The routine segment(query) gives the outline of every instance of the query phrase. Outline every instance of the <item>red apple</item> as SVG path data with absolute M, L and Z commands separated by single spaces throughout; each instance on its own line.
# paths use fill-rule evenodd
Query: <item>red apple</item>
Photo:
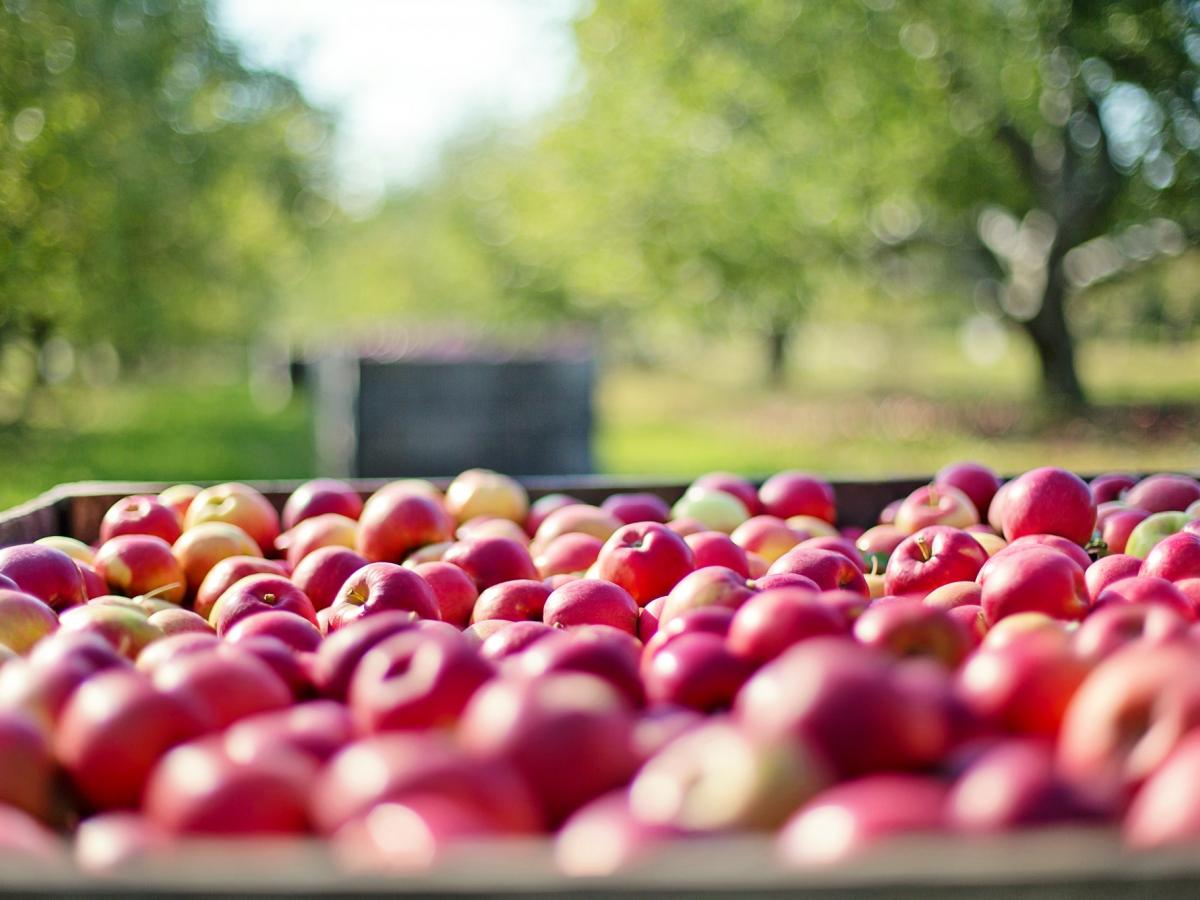
M 939 470 L 934 479 L 934 484 L 938 486 L 950 486 L 962 491 L 971 501 L 981 520 L 986 518 L 990 504 L 1001 484 L 999 477 L 991 468 L 978 463 L 965 461 L 950 464 Z
M 209 572 L 223 559 L 238 556 L 262 557 L 262 552 L 257 543 L 239 527 L 225 522 L 211 521 L 188 528 L 173 546 L 172 551 L 182 567 L 187 580 L 189 592 L 197 592 Z
M 966 494 L 952 486 L 932 484 L 918 488 L 905 498 L 896 512 L 894 527 L 903 532 L 910 534 L 930 526 L 939 525 L 960 528 L 964 528 L 979 522 L 979 516 L 973 504 Z
M 695 571 L 683 578 L 668 594 L 659 617 L 662 626 L 687 611 L 709 606 L 721 606 L 736 610 L 755 593 L 746 578 L 731 570 L 723 567 L 707 567 Z M 841 557 L 836 557 L 849 567 L 854 568 Z
M 991 558 L 1021 551 L 1030 547 L 1047 547 L 1062 553 L 1070 558 L 1082 569 L 1086 570 L 1091 564 L 1092 560 L 1088 553 L 1080 546 L 1058 535 L 1037 534 L 1023 536 L 1012 541 L 999 550 L 992 554 Z
M 608 625 L 632 635 L 636 634 L 639 605 L 626 590 L 617 584 L 599 579 L 580 579 L 562 586 L 551 593 L 544 603 L 543 621 L 552 627 L 566 628 L 584 625 Z
M 281 641 L 294 650 L 302 652 L 315 652 L 321 643 L 322 635 L 313 622 L 292 612 L 276 608 L 264 610 L 241 618 L 224 633 L 226 640 L 234 644 L 256 635 L 266 635 Z
M 148 623 L 158 628 L 165 636 L 183 633 L 200 633 L 215 634 L 215 631 L 204 618 L 192 611 L 180 608 L 174 608 L 151 613 L 147 618 Z
M 534 643 L 513 659 L 507 671 L 520 677 L 543 678 L 551 674 L 583 673 L 601 679 L 623 696 L 630 705 L 639 706 L 644 698 L 639 669 L 643 649 L 636 638 L 608 626 L 589 625 L 575 628 L 569 631 L 555 630 L 554 634 Z
M 340 514 L 328 513 L 305 519 L 294 528 L 280 534 L 277 538 L 275 544 L 276 549 L 285 555 L 289 569 L 294 569 L 302 559 L 317 549 L 328 546 L 338 546 L 354 549 L 356 545 L 358 525 L 356 521 Z
M 280 531 L 280 523 L 278 513 L 268 500 L 257 490 L 247 485 L 238 483 L 226 483 L 204 489 L 191 501 L 184 519 L 185 532 L 202 523 L 219 522 L 236 526 L 246 533 L 259 548 L 272 548 Z
M 13 659 L 0 668 L 0 708 L 24 712 L 32 717 L 48 732 L 52 730 L 66 702 L 79 685 L 96 673 L 111 668 L 128 668 L 129 664 L 110 644 L 97 634 L 73 633 L 56 633 L 37 643 L 27 659 Z
M 56 766 L 46 735 L 33 717 L 18 710 L 0 710 L 0 807 L 16 807 L 44 821 L 51 819 Z
M 606 876 L 629 869 L 641 862 L 669 839 L 680 835 L 679 831 L 669 826 L 644 823 L 632 812 L 628 791 L 615 790 L 585 805 L 569 817 L 556 835 L 554 848 L 555 862 L 560 871 L 571 877 L 589 877 Z
M 860 643 L 887 652 L 896 657 L 920 656 L 933 658 L 951 669 L 957 667 L 970 651 L 970 639 L 966 631 L 944 611 L 914 600 L 902 600 L 897 602 L 872 607 L 863 612 L 854 623 L 853 634 Z
M 48 605 L 33 595 L 18 590 L 0 589 L 0 643 L 18 654 L 26 654 L 43 638 L 55 631 L 59 626 L 58 617 Z
M 1071 620 L 1081 618 L 1088 606 L 1088 597 L 1083 570 L 1067 556 L 1051 548 L 1031 547 L 1007 555 L 1001 554 L 989 560 L 987 571 L 980 571 L 979 581 L 982 589 L 981 603 L 990 624 L 994 624 L 1006 616 L 1022 611 L 1040 611 L 1061 619 Z
M 893 552 L 908 536 L 893 525 L 877 525 L 865 531 L 856 541 L 855 546 L 869 571 L 873 563 L 880 571 L 885 568 Z
M 653 638 L 643 646 L 641 656 L 641 665 L 644 671 L 650 665 L 655 655 L 678 637 L 685 634 L 700 633 L 710 634 L 723 638 L 728 634 L 734 617 L 734 610 L 718 606 L 709 606 L 688 611 L 674 618 L 655 634 Z
M 737 655 L 758 663 L 765 663 L 775 658 L 794 644 L 813 637 L 846 634 L 846 622 L 842 614 L 821 602 L 816 592 L 798 588 L 778 588 L 758 593 L 745 602 L 734 615 L 729 630 L 728 642 L 730 650 Z
M 660 523 L 647 522 L 622 526 L 606 541 L 597 559 L 596 572 L 599 578 L 607 579 L 627 592 L 639 606 L 667 593 L 683 578 L 695 568 L 694 554 L 685 540 Z
M 1149 778 L 1134 798 L 1125 817 L 1123 828 L 1124 840 L 1130 846 L 1140 851 L 1174 845 L 1193 846 L 1200 834 L 1200 733 L 1193 731 L 1179 742 L 1165 761 Z
M 811 516 L 832 523 L 836 518 L 836 503 L 833 489 L 828 483 L 814 476 L 794 471 L 785 471 L 768 478 L 759 489 L 759 499 L 766 513 L 784 519 L 799 515 Z
M 943 585 L 933 590 L 924 597 L 922 602 L 928 606 L 948 611 L 961 606 L 981 606 L 982 590 L 976 581 L 955 581 Z
M 645 522 L 665 523 L 670 516 L 670 507 L 661 497 L 650 493 L 623 493 L 610 495 L 603 501 L 600 508 L 615 517 L 624 524 Z
M 267 560 L 257 556 L 230 556 L 217 562 L 203 579 L 196 593 L 192 609 L 207 620 L 220 596 L 237 582 L 250 575 L 267 574 L 286 576 L 284 564 L 276 560 Z
M 746 552 L 731 540 L 730 536 L 718 531 L 704 531 L 687 535 L 684 539 L 686 544 L 691 551 L 693 562 L 692 568 L 701 568 L 709 566 L 723 566 L 750 578 L 749 562 Z
M 328 608 L 333 602 L 343 584 L 356 572 L 368 564 L 366 559 L 354 551 L 340 547 L 325 547 L 314 551 L 298 563 L 291 576 L 292 583 L 307 595 L 316 611 Z M 206 589 L 203 585 L 196 602 L 198 611 L 201 604 L 201 598 L 206 595 Z M 215 573 L 225 561 L 213 569 Z
M 528 496 L 523 486 L 512 478 L 487 469 L 477 469 L 466 470 L 456 477 L 446 490 L 445 500 L 448 511 L 460 523 L 479 516 L 494 516 L 518 522 L 524 522 L 529 510 Z
M 754 664 L 745 658 L 734 654 L 727 646 L 722 636 L 700 632 L 693 632 L 676 636 L 651 657 L 642 674 L 647 699 L 649 703 L 678 705 L 709 713 L 728 708 L 741 687 L 754 670 Z
M 1139 480 L 1134 476 L 1122 473 L 1108 473 L 1096 477 L 1092 479 L 1089 486 L 1096 504 L 1100 504 L 1120 499 L 1123 494 Z
M 367 500 L 358 521 L 357 542 L 358 552 L 369 561 L 400 562 L 412 551 L 423 546 L 452 540 L 454 535 L 454 520 L 437 499 L 415 493 L 401 484 L 393 483 L 382 488 Z
M 478 593 L 474 584 L 462 569 L 449 563 L 437 561 L 418 564 L 412 567 L 413 571 L 425 580 L 430 587 L 436 599 L 441 620 L 452 624 L 461 629 L 466 627 L 469 622 L 478 597 Z
M 1087 660 L 1098 661 L 1137 640 L 1160 646 L 1187 635 L 1189 622 L 1169 605 L 1144 603 L 1134 604 L 1114 603 L 1094 610 L 1083 622 L 1074 636 L 1076 651 Z
M 823 590 L 846 589 L 868 596 L 869 592 L 862 572 L 842 554 L 826 550 L 811 549 L 799 546 L 784 554 L 771 565 L 767 575 L 787 573 L 802 575 L 810 578 Z
M 1173 582 L 1189 578 L 1200 577 L 1200 535 L 1182 531 L 1166 537 L 1155 545 L 1141 564 L 1141 575 L 1163 578 Z
M 884 589 L 887 594 L 925 596 L 935 589 L 947 584 L 975 579 L 987 559 L 987 553 L 970 534 L 957 528 L 942 526 L 931 526 L 917 531 L 898 545 L 889 558 L 884 581 Z
M 74 560 L 63 552 L 44 545 L 24 544 L 0 549 L 0 574 L 15 583 L 18 589 L 39 599 L 56 611 L 86 602 L 86 596 L 83 578 Z
M 283 528 L 290 530 L 303 520 L 325 514 L 338 514 L 354 520 L 358 519 L 363 509 L 362 499 L 354 488 L 339 479 L 319 478 L 302 483 L 288 498 L 283 508 L 282 519 Z
M 557 509 L 548 514 L 535 533 L 534 541 L 539 548 L 548 546 L 550 542 L 561 535 L 569 533 L 582 533 L 589 534 L 603 541 L 607 539 L 624 524 L 614 515 L 598 507 L 585 504 L 577 504 Z
M 540 575 L 545 578 L 560 574 L 582 573 L 595 563 L 605 542 L 591 535 L 575 532 L 561 535 L 542 548 L 534 558 L 534 563 Z
M 1121 579 L 1110 584 L 1102 589 L 1095 599 L 1094 606 L 1098 609 L 1111 605 L 1148 604 L 1157 604 L 1169 607 L 1186 620 L 1193 621 L 1197 615 L 1185 596 L 1173 583 L 1162 578 L 1142 575 Z
M 265 574 L 249 575 L 235 583 L 217 600 L 208 619 L 219 635 L 224 635 L 235 625 L 247 617 L 273 610 L 280 610 L 300 617 L 316 625 L 316 612 L 306 595 L 289 580 L 279 575 Z
M 552 493 L 540 497 L 532 503 L 524 524 L 526 532 L 529 536 L 534 535 L 546 517 L 552 512 L 563 507 L 575 505 L 582 503 L 580 499 L 561 493 Z
M 145 611 L 128 606 L 91 601 L 85 605 L 64 611 L 60 618 L 60 630 L 64 632 L 80 632 L 96 634 L 108 641 L 119 653 L 132 661 L 149 644 L 164 637 L 163 632 L 149 622 Z
M 183 569 L 172 553 L 172 547 L 159 537 L 141 534 L 122 534 L 103 543 L 96 554 L 96 571 L 114 591 L 126 596 L 149 595 L 175 603 L 181 603 L 186 593 L 186 581 Z
M 1142 560 L 1128 555 L 1117 553 L 1098 559 L 1085 570 L 1085 583 L 1090 597 L 1094 600 L 1106 586 L 1120 580 L 1138 575 L 1141 570 Z
M 154 668 L 152 677 L 155 688 L 167 696 L 179 698 L 201 712 L 213 728 L 221 729 L 238 720 L 257 713 L 288 707 L 293 699 L 291 690 L 269 665 L 247 650 L 230 645 L 220 646 L 177 655 Z
M 1156 474 L 1145 478 L 1129 489 L 1124 498 L 1129 505 L 1143 509 L 1150 513 L 1184 510 L 1200 499 L 1200 481 L 1186 475 L 1172 474 Z
M 741 477 L 727 472 L 712 472 L 701 476 L 694 481 L 692 486 L 707 489 L 722 491 L 738 499 L 745 507 L 751 516 L 757 515 L 762 511 L 757 491 L 753 484 Z
M 415 613 L 398 611 L 383 611 L 374 615 L 354 621 L 328 636 L 317 650 L 313 668 L 313 675 L 316 686 L 324 696 L 337 700 L 344 700 L 353 674 L 364 655 L 373 647 L 386 638 L 412 628 L 416 618 Z
M 258 714 L 241 720 L 230 727 L 224 734 L 224 745 L 231 758 L 238 761 L 269 760 L 278 752 L 301 753 L 321 765 L 352 741 L 357 734 L 351 714 L 344 704 L 331 700 L 314 700 L 294 705 L 286 709 Z
M 1123 553 L 1134 529 L 1151 514 L 1139 508 L 1123 506 L 1122 508 L 1112 511 L 1102 517 L 1098 513 L 1097 526 L 1100 533 L 1100 537 L 1107 547 L 1110 553 Z
M 165 489 L 156 497 L 161 503 L 174 511 L 178 518 L 182 522 L 192 501 L 203 490 L 199 486 L 188 484 L 176 484 Z
M 172 545 L 183 531 L 180 516 L 171 508 L 154 497 L 143 495 L 134 495 L 119 500 L 110 507 L 102 519 L 99 530 L 99 541 L 104 543 L 119 535 L 132 534 L 153 535 Z
M 470 619 L 475 623 L 493 619 L 500 619 L 509 621 L 542 620 L 547 599 L 552 595 L 552 589 L 542 581 L 527 579 L 517 579 L 497 584 L 484 590 L 479 596 Z
M 443 556 L 444 561 L 459 566 L 475 583 L 478 590 L 482 591 L 501 582 L 519 579 L 537 580 L 538 573 L 528 549 L 520 543 L 506 538 L 492 537 L 454 543 Z
M 805 537 L 793 529 L 782 519 L 774 516 L 758 515 L 747 520 L 734 529 L 730 536 L 733 542 L 749 553 L 756 553 L 770 564 L 801 541 Z
M 437 601 L 430 586 L 416 573 L 393 563 L 375 562 L 355 571 L 342 586 L 330 607 L 332 614 L 330 621 L 331 630 L 342 627 L 350 621 L 387 610 L 412 611 L 420 618 L 437 620 L 439 616 Z
M 1025 535 L 1038 534 L 1059 535 L 1081 545 L 1088 543 L 1092 536 L 1096 518 L 1096 505 L 1087 484 L 1072 473 L 1061 469 L 1045 467 L 1032 470 L 1015 479 L 1005 491 L 1002 515 L 1002 535 L 1010 542 Z
M 987 621 L 981 606 L 974 604 L 964 604 L 947 609 L 946 613 L 962 628 L 967 637 L 969 649 L 973 650 L 981 644 L 988 631 Z
M 536 642 L 548 636 L 559 634 L 553 628 L 539 621 L 522 621 L 507 623 L 482 641 L 479 652 L 482 657 L 493 662 L 497 662 L 519 654 Z
M 648 642 L 657 632 L 659 628 L 661 613 L 666 601 L 665 596 L 652 600 L 639 611 L 637 637 L 644 643 Z

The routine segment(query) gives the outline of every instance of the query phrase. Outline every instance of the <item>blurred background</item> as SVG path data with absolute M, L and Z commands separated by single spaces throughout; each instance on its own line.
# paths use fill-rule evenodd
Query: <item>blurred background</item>
M 441 440 L 448 472 L 502 444 L 538 468 L 687 476 L 716 467 L 754 474 L 790 467 L 869 476 L 929 472 L 952 458 L 975 457 L 1009 473 L 1048 462 L 1082 470 L 1197 468 L 1200 452 L 1200 2 L 1149 0 L 848 0 L 844 2 L 608 0 L 3 0 L 0 9 L 0 507 L 66 480 L 280 478 L 379 466 L 361 455 L 370 429 L 409 449 L 388 474 L 437 465 L 410 449 Z M 584 440 L 537 457 L 547 422 Z M 499 429 L 542 401 L 562 413 Z

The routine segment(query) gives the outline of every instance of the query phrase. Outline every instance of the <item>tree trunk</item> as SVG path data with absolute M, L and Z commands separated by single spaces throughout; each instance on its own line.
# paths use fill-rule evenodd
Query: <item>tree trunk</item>
M 1087 402 L 1077 371 L 1074 339 L 1066 319 L 1065 310 L 1066 287 L 1060 257 L 1056 254 L 1049 264 L 1047 282 L 1039 311 L 1031 320 L 1021 323 L 1033 343 L 1039 358 L 1043 398 L 1050 407 L 1071 411 L 1086 408 Z
M 790 323 L 778 318 L 772 324 L 767 336 L 767 368 L 766 375 L 768 386 L 772 388 L 782 388 L 786 383 L 788 368 L 788 357 L 791 335 L 791 328 Z

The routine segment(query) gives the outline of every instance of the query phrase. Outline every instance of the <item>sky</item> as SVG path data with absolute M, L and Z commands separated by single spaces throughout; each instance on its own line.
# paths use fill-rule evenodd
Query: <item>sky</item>
M 386 185 L 412 183 L 430 170 L 442 145 L 480 120 L 504 122 L 524 119 L 546 109 L 570 87 L 576 64 L 569 22 L 581 8 L 581 0 L 221 0 L 217 5 L 217 25 L 242 47 L 251 63 L 283 70 L 296 78 L 309 99 L 335 112 L 340 122 L 337 156 L 344 187 L 353 202 L 369 203 Z

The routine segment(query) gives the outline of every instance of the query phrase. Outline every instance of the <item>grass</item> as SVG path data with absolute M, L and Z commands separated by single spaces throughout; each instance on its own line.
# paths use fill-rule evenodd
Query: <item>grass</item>
M 1200 404 L 1200 346 L 1088 345 L 1081 349 L 1080 367 L 1099 408 L 1086 419 L 1069 422 L 1046 421 L 1023 400 L 1032 392 L 1032 361 L 1016 346 L 988 364 L 971 364 L 955 340 L 937 334 L 925 340 L 888 339 L 861 330 L 817 335 L 797 348 L 798 364 L 786 389 L 763 390 L 752 349 L 727 340 L 719 346 L 689 345 L 659 368 L 610 367 L 598 386 L 596 452 L 599 468 L 612 473 L 687 476 L 716 468 L 761 474 L 792 466 L 833 474 L 880 476 L 929 472 L 951 459 L 974 457 L 1007 472 L 1051 463 L 1081 470 L 1200 468 L 1199 406 L 1162 414 L 1163 404 Z M 61 386 L 41 397 L 31 422 L 20 428 L 0 429 L 0 509 L 16 503 L 60 482 L 93 479 L 193 481 L 303 477 L 317 473 L 308 399 L 298 393 L 283 408 L 269 411 L 257 406 L 247 385 L 169 375 L 92 390 Z

